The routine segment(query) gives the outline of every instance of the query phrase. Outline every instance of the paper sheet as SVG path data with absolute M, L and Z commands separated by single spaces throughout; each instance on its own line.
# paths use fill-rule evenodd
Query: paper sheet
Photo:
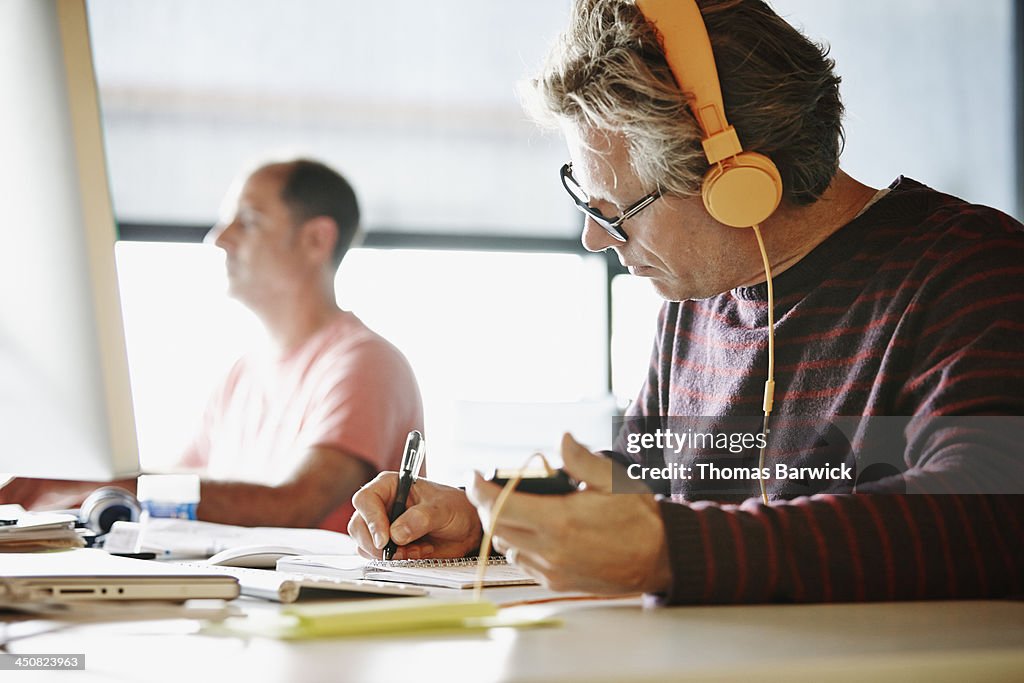
M 192 520 L 152 518 L 146 522 L 141 545 L 138 550 L 157 553 L 159 558 L 204 558 L 229 548 L 264 545 L 290 546 L 301 549 L 310 554 L 356 554 L 357 546 L 351 538 L 341 533 L 320 529 L 265 527 L 243 527 Z M 104 548 L 110 552 L 136 552 L 141 525 L 133 522 L 116 522 L 107 538 Z

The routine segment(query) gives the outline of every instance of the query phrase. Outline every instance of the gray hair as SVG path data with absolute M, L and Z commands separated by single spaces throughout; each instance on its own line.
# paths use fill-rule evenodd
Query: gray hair
M 696 196 L 708 166 L 700 144 L 701 132 L 667 64 L 656 32 L 631 0 L 575 0 L 569 25 L 550 53 L 541 73 L 522 87 L 525 108 L 541 123 L 556 124 L 566 120 L 579 127 L 623 134 L 634 170 L 642 184 L 680 196 Z M 762 0 L 698 0 L 715 56 L 727 115 L 745 149 L 772 157 L 783 179 L 784 197 L 798 204 L 813 204 L 835 176 L 844 139 L 838 77 L 827 49 L 814 43 L 779 17 Z

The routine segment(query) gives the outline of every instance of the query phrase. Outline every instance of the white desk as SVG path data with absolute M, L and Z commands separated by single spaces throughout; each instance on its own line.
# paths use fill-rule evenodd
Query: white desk
M 247 683 L 251 681 L 303 682 L 308 681 L 530 681 L 563 680 L 594 682 L 690 680 L 733 681 L 737 680 L 854 681 L 1024 681 L 1024 602 L 943 602 L 786 606 L 645 608 L 635 599 L 626 601 L 564 602 L 510 608 L 557 615 L 565 622 L 560 627 L 525 630 L 497 629 L 487 633 L 377 637 L 288 642 L 259 638 L 216 637 L 198 634 L 199 622 L 184 620 L 78 626 L 9 643 L 10 653 L 85 653 L 86 671 L 4 675 L 4 680 L 150 681 Z M 539 589 L 490 589 L 487 597 L 499 603 L 538 593 Z M 243 599 L 237 603 L 252 611 L 276 609 L 276 605 Z

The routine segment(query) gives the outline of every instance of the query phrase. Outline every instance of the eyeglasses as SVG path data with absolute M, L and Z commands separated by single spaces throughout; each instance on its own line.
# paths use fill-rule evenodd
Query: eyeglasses
M 560 175 L 562 184 L 575 203 L 578 209 L 587 215 L 603 228 L 615 239 L 622 242 L 627 241 L 627 236 L 620 226 L 628 219 L 634 216 L 663 195 L 660 187 L 626 208 L 620 216 L 608 218 L 596 209 L 590 206 L 589 198 L 572 175 L 572 162 L 561 166 Z

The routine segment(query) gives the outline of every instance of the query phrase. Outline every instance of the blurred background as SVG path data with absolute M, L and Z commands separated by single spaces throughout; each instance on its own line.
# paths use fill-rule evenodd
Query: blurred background
M 152 470 L 174 464 L 213 384 L 240 352 L 256 342 L 261 328 L 240 305 L 228 299 L 220 250 L 200 244 L 202 236 L 217 218 L 225 192 L 241 170 L 265 159 L 306 155 L 325 160 L 350 178 L 362 201 L 366 239 L 342 265 L 337 284 L 340 302 L 403 350 L 417 372 L 426 406 L 429 471 L 433 477 L 461 483 L 469 469 L 517 465 L 535 448 L 551 453 L 561 431 L 569 429 L 595 449 L 611 444 L 611 415 L 633 399 L 645 374 L 659 301 L 645 282 L 625 276 L 614 258 L 584 253 L 579 245 L 580 217 L 564 195 L 556 174 L 567 155 L 557 134 L 537 128 L 521 111 L 515 84 L 535 71 L 568 16 L 568 0 L 524 0 L 504 4 L 449 0 L 361 3 L 339 0 L 88 0 L 115 209 L 122 235 L 117 252 L 143 468 Z M 906 174 L 938 189 L 1021 216 L 1020 61 L 1021 12 L 1012 0 L 775 0 L 773 8 L 815 40 L 829 44 L 843 82 L 847 141 L 841 165 L 855 177 L 879 188 Z

